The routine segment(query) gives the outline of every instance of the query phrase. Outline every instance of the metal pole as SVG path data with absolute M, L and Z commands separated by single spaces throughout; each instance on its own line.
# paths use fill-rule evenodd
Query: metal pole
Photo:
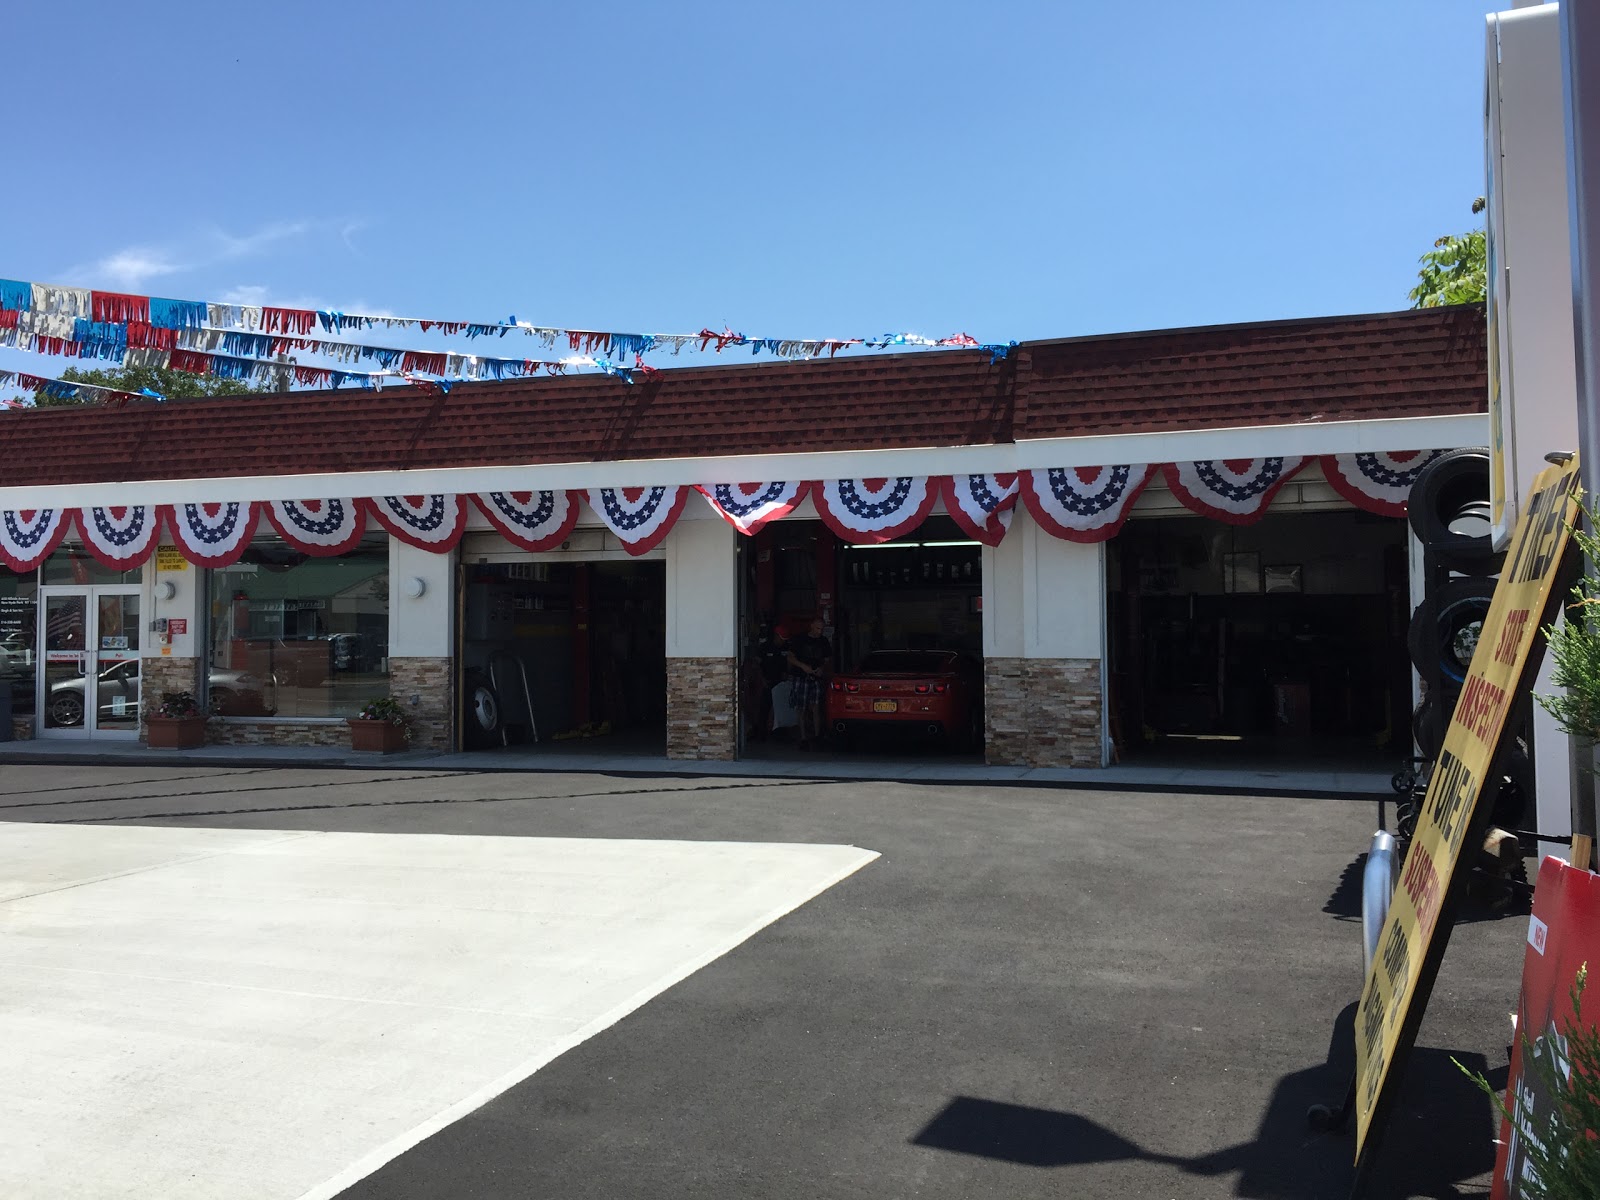
M 1560 5 L 1572 287 L 1581 477 L 1588 504 L 1600 497 L 1600 371 L 1600 216 L 1595 206 L 1600 203 L 1600 15 L 1584 0 L 1568 0 Z M 1594 788 L 1573 788 L 1573 834 L 1595 836 L 1596 822 Z M 1592 749 L 1583 761 L 1574 762 L 1576 774 L 1593 771 Z M 1582 743 L 1574 741 L 1575 754 Z

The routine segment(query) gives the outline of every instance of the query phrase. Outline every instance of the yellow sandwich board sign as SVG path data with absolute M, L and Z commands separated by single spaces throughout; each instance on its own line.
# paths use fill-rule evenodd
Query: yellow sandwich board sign
M 1530 654 L 1541 629 L 1564 597 L 1554 594 L 1577 509 L 1578 464 L 1575 458 L 1540 473 L 1522 512 L 1432 777 L 1360 1001 L 1355 1028 L 1357 1052 L 1356 1100 L 1358 1165 L 1386 1109 L 1389 1096 L 1399 1081 L 1395 1064 L 1409 1051 L 1449 933 L 1449 920 L 1441 921 L 1441 909 L 1452 897 L 1463 845 L 1475 822 L 1483 785 L 1497 756 L 1509 711 L 1531 688 Z

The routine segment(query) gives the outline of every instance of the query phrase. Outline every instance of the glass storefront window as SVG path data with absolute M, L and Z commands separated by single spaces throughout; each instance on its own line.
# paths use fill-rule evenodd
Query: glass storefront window
M 277 540 L 257 540 L 238 564 L 209 572 L 208 694 L 212 711 L 224 716 L 326 717 L 353 716 L 367 701 L 388 693 L 388 594 L 389 550 L 387 538 L 366 538 L 355 551 L 333 558 L 310 557 Z
M 38 591 L 37 575 L 31 572 L 20 576 L 0 565 L 0 683 L 10 683 L 12 691 L 12 709 L 15 714 L 24 715 L 34 713 L 35 703 L 37 603 Z
M 98 585 L 141 582 L 143 567 L 120 571 L 105 567 L 92 557 L 80 544 L 68 542 L 63 544 L 46 559 L 42 567 L 43 583 L 47 585 Z

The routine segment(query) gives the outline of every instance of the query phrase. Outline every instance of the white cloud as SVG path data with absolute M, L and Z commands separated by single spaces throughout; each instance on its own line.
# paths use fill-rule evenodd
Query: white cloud
M 96 286 L 140 292 L 150 280 L 261 255 L 277 244 L 303 236 L 318 228 L 314 223 L 302 220 L 273 223 L 243 234 L 236 234 L 220 229 L 208 229 L 169 245 L 135 245 L 118 250 L 90 264 L 80 264 L 63 273 L 64 281 L 81 286 Z M 234 300 L 233 303 L 256 303 L 260 301 Z
M 87 269 L 95 280 L 102 280 L 123 290 L 134 291 L 141 289 L 149 280 L 178 272 L 184 268 L 163 251 L 142 247 L 129 247 L 106 257 Z

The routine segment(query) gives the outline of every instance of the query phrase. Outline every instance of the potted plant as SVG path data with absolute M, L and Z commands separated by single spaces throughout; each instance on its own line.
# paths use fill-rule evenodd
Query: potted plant
M 409 721 L 399 702 L 391 697 L 383 697 L 368 702 L 355 717 L 348 719 L 353 751 L 391 753 L 403 750 L 411 740 L 412 732 Z
M 147 743 L 151 749 L 188 749 L 203 746 L 205 738 L 206 715 L 202 712 L 193 694 L 187 691 L 165 692 L 156 711 L 147 717 Z

